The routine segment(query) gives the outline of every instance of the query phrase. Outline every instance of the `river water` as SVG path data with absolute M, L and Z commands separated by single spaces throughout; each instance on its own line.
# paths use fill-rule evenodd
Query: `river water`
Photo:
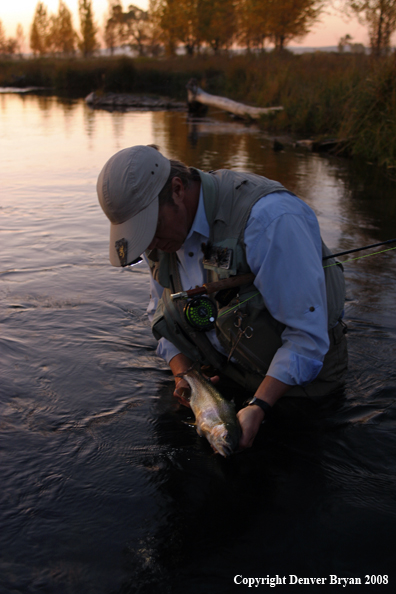
M 325 242 L 336 252 L 396 237 L 396 183 L 383 177 L 373 166 L 292 150 L 273 152 L 271 138 L 216 111 L 200 122 L 189 121 L 186 112 L 93 112 L 81 101 L 67 101 L 44 96 L 1 94 L 0 99 L 1 186 L 0 219 L 1 376 L 0 389 L 0 593 L 12 593 L 220 593 L 250 591 L 246 578 L 279 578 L 278 592 L 336 592 L 343 586 L 332 585 L 330 575 L 362 582 L 351 591 L 395 592 L 396 476 L 396 250 L 346 263 L 347 298 L 345 320 L 348 325 L 350 364 L 345 394 L 320 406 L 302 402 L 280 408 L 273 421 L 263 426 L 253 448 L 226 460 L 215 454 L 187 423 L 190 414 L 173 403 L 171 375 L 163 362 L 158 361 L 146 314 L 149 276 L 143 264 L 130 271 L 111 268 L 107 258 L 109 226 L 97 202 L 95 184 L 102 165 L 117 150 L 135 144 L 157 143 L 166 155 L 208 170 L 223 167 L 252 171 L 276 179 L 305 199 L 317 212 Z M 322 584 L 294 583 L 298 578 L 326 578 Z M 257 591 L 272 587 L 262 581 Z

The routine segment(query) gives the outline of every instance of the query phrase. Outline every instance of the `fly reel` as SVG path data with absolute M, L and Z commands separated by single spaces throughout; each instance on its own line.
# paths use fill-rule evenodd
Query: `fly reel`
M 194 329 L 201 331 L 208 331 L 214 328 L 215 323 L 217 316 L 217 309 L 214 303 L 207 297 L 202 295 L 193 298 L 188 302 L 184 308 L 184 314 L 187 321 Z

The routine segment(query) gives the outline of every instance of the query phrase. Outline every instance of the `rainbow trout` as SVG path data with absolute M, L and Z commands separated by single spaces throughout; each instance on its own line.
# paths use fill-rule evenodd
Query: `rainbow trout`
M 211 381 L 206 379 L 201 373 L 193 369 L 182 375 L 191 387 L 191 394 L 189 402 L 196 419 L 197 431 L 200 436 L 204 435 L 207 439 L 215 451 L 226 457 L 232 453 L 237 449 L 241 432 L 233 404 L 222 397 Z

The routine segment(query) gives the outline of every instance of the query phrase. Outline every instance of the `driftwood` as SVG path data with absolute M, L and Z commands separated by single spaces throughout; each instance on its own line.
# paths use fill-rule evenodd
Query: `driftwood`
M 316 140 L 309 139 L 305 140 L 300 140 L 295 142 L 295 148 L 300 148 L 305 149 L 312 152 L 325 153 L 329 153 L 334 154 L 340 156 L 350 156 L 350 142 L 346 139 L 338 139 Z
M 1 87 L 0 90 L 0 94 L 22 94 L 35 93 L 41 91 L 48 91 L 52 90 L 48 87 L 36 87 L 31 86 L 33 87 Z
M 198 85 L 196 79 L 191 79 L 187 85 L 188 99 L 188 103 L 190 111 L 194 111 L 194 104 L 197 103 L 207 106 L 213 106 L 234 114 L 242 118 L 257 119 L 264 115 L 277 111 L 283 110 L 282 106 L 262 108 L 249 106 L 220 96 L 211 95 L 202 90 Z
M 96 108 L 101 108 L 109 110 L 124 110 L 141 108 L 153 110 L 174 109 L 178 109 L 185 108 L 185 103 L 177 102 L 171 99 L 159 97 L 157 98 L 128 94 L 108 93 L 103 95 L 92 92 L 85 98 L 85 102 L 90 106 Z

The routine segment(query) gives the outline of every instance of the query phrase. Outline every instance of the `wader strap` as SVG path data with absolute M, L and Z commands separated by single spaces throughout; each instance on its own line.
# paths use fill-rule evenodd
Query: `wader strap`
M 329 330 L 335 326 L 340 318 L 341 317 L 345 302 L 345 282 L 342 264 L 337 262 L 334 258 L 331 258 L 323 261 L 324 272 L 325 276 L 327 298 L 328 320 L 328 326 Z M 322 240 L 322 258 L 331 254 L 329 249 Z
M 210 230 L 212 230 L 217 208 L 217 192 L 218 194 L 217 182 L 211 174 L 198 170 L 201 180 L 203 193 L 205 212 L 209 226 Z

